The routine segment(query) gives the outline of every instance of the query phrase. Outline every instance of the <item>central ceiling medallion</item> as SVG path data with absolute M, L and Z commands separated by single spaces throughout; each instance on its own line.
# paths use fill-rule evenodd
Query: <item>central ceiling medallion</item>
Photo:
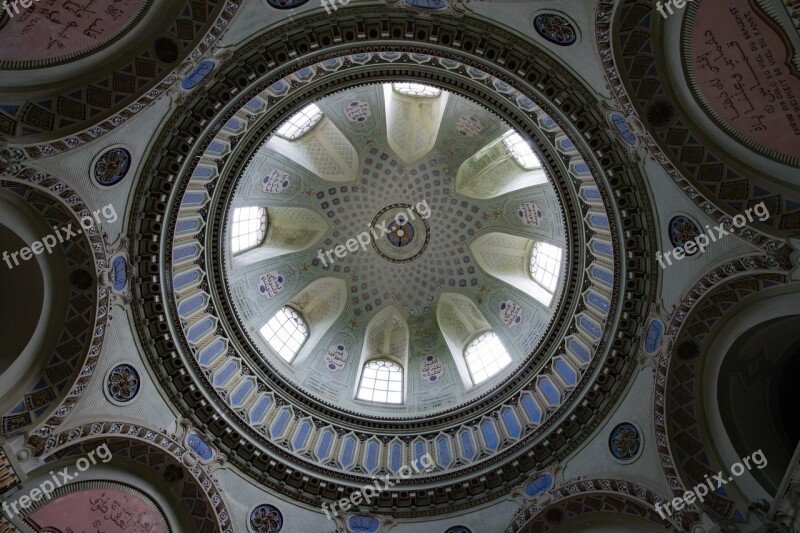
M 412 262 L 420 257 L 428 247 L 430 240 L 430 227 L 427 219 L 431 214 L 426 202 L 421 202 L 416 207 L 405 203 L 392 204 L 381 209 L 375 216 L 370 225 L 372 233 L 375 237 L 372 241 L 372 248 L 381 258 L 392 263 L 400 264 Z

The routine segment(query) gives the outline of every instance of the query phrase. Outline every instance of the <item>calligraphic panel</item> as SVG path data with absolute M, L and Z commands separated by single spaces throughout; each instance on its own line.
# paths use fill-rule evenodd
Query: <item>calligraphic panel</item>
M 119 490 L 111 488 L 96 488 L 74 492 L 57 498 L 39 508 L 26 517 L 26 521 L 39 531 L 49 528 L 56 528 L 55 531 L 77 531 L 97 533 L 169 533 L 169 529 L 165 522 L 162 514 L 146 497 L 131 490 Z
M 17 2 L 9 1 L 7 9 L 8 19 L 0 30 L 0 61 L 24 62 L 29 61 L 51 61 L 77 55 L 107 43 L 120 35 L 144 9 L 149 2 L 145 0 L 35 0 L 26 10 Z
M 688 40 L 687 61 L 693 89 L 708 113 L 739 140 L 773 158 L 800 158 L 800 77 L 793 61 L 793 49 L 786 34 L 756 3 L 745 0 L 728 0 L 723 3 L 701 1 L 692 16 L 691 33 Z

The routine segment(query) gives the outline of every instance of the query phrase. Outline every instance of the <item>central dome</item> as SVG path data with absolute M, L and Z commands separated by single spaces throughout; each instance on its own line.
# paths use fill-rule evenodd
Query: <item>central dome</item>
M 547 170 L 533 145 L 498 116 L 461 96 L 420 83 L 391 83 L 362 86 L 324 97 L 295 111 L 256 149 L 239 180 L 227 211 L 228 227 L 225 235 L 226 273 L 231 300 L 243 328 L 259 354 L 254 363 L 268 373 L 275 372 L 305 394 L 353 412 L 416 418 L 459 406 L 485 395 L 524 365 L 548 329 L 562 293 L 568 256 L 563 214 Z M 258 98 L 246 105 L 255 112 L 263 106 Z

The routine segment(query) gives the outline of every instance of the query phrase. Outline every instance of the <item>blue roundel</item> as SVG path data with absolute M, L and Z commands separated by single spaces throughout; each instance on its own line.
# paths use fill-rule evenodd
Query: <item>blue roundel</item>
M 277 533 L 282 530 L 283 522 L 283 518 L 281 513 L 277 508 L 272 505 L 266 504 L 262 504 L 251 510 L 249 521 L 251 529 L 253 533 Z
M 120 403 L 127 403 L 134 399 L 140 390 L 140 377 L 138 371 L 132 366 L 128 364 L 120 364 L 113 368 L 108 376 L 106 385 L 109 394 L 112 399 Z
M 699 227 L 690 219 L 687 216 L 679 215 L 672 218 L 668 225 L 668 232 L 671 243 L 676 248 L 683 250 L 686 256 L 691 256 L 697 254 L 699 250 L 696 246 L 694 250 L 691 254 L 685 251 L 685 244 L 696 239 L 700 233 Z
M 349 519 L 348 524 L 350 531 L 361 533 L 375 533 L 380 529 L 381 523 L 377 518 L 369 515 L 361 514 L 359 515 L 351 516 Z
M 637 428 L 630 422 L 621 423 L 614 427 L 609 437 L 609 448 L 613 456 L 620 460 L 631 460 L 637 456 L 641 448 L 641 437 Z
M 181 87 L 185 90 L 190 90 L 198 85 L 212 72 L 215 67 L 215 63 L 210 60 L 204 60 L 198 64 L 194 71 L 181 82 Z
M 571 22 L 561 15 L 552 13 L 537 15 L 534 20 L 534 27 L 538 34 L 551 43 L 561 46 L 568 46 L 575 43 L 577 39 L 577 33 Z
M 120 147 L 116 147 L 108 150 L 102 154 L 96 162 L 93 169 L 93 175 L 98 184 L 108 187 L 112 186 L 120 182 L 127 174 L 131 166 L 132 158 L 129 151 Z
M 446 3 L 445 0 L 405 0 L 407 5 L 424 9 L 432 9 L 430 10 L 442 9 L 446 7 Z
M 277 9 L 292 9 L 303 5 L 309 1 L 307 0 L 268 0 L 269 5 Z
M 464 526 L 457 525 L 452 527 L 448 528 L 445 533 L 472 533 L 470 529 Z

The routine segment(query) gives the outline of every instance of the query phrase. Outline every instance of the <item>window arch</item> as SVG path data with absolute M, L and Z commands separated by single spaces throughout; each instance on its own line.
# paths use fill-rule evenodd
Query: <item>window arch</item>
M 364 365 L 357 395 L 357 399 L 383 403 L 398 404 L 403 403 L 403 370 L 401 366 L 389 360 L 373 360 Z
M 542 167 L 541 163 L 529 142 L 517 133 L 512 131 L 507 134 L 503 139 L 504 146 L 508 154 L 512 156 L 521 167 L 526 170 L 534 170 Z
M 438 88 L 418 83 L 408 82 L 402 82 L 398 83 L 393 83 L 392 87 L 397 92 L 404 95 L 422 97 L 436 97 L 440 95 L 442 91 Z
M 288 119 L 285 123 L 280 126 L 276 132 L 277 135 L 287 140 L 294 140 L 300 138 L 311 130 L 323 117 L 323 113 L 316 104 L 312 103 L 303 108 Z
M 476 337 L 466 348 L 464 352 L 464 356 L 471 376 L 475 385 L 480 383 L 495 375 L 512 362 L 511 358 L 499 337 L 492 331 L 488 331 Z
M 266 234 L 267 220 L 265 208 L 250 206 L 238 208 L 234 209 L 231 237 L 232 252 L 235 254 L 256 247 L 262 243 Z
M 309 336 L 308 328 L 303 318 L 294 310 L 287 306 L 283 306 L 260 330 L 261 334 L 272 348 L 285 360 L 289 363 L 299 353 L 300 349 Z
M 552 294 L 555 292 L 558 282 L 563 254 L 561 248 L 551 244 L 539 241 L 535 245 L 531 254 L 530 268 L 532 279 Z

